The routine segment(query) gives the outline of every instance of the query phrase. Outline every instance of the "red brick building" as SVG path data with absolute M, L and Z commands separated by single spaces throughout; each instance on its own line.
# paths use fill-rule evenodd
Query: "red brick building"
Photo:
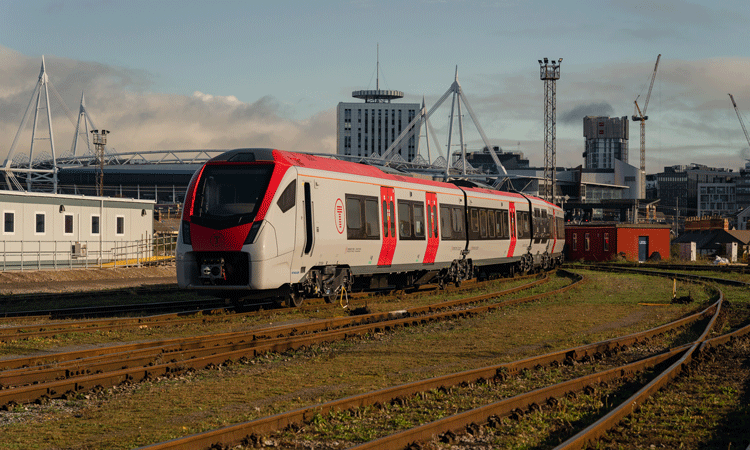
M 670 259 L 670 226 L 661 224 L 582 224 L 576 225 L 566 224 L 566 257 L 568 261 L 606 261 L 616 258 L 618 254 L 622 254 L 627 260 L 636 261 L 645 261 L 657 251 L 662 259 Z

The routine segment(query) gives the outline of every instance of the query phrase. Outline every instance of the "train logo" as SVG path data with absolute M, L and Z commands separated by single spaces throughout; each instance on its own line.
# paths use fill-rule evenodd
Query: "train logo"
M 335 203 L 334 213 L 335 215 L 335 222 L 336 228 L 339 234 L 343 234 L 344 230 L 344 209 L 342 199 L 338 198 Z

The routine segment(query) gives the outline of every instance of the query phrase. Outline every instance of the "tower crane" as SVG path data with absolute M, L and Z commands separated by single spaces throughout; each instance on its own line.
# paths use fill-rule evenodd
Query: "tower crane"
M 731 93 L 729 94 L 728 94 L 731 100 L 736 113 L 748 144 L 750 147 L 750 135 L 749 135 L 741 115 L 734 98 Z
M 631 119 L 634 121 L 640 121 L 640 159 L 641 181 L 641 187 L 640 198 L 645 198 L 645 122 L 648 118 L 646 112 L 654 83 L 661 55 L 660 53 L 657 57 L 653 71 L 647 95 L 641 111 L 637 102 L 639 95 L 635 101 L 635 112 Z

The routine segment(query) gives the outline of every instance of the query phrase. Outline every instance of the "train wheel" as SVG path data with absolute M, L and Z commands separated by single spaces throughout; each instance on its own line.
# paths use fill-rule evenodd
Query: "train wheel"
M 302 294 L 294 292 L 291 293 L 286 296 L 286 303 L 288 307 L 299 307 L 303 304 L 304 298 Z

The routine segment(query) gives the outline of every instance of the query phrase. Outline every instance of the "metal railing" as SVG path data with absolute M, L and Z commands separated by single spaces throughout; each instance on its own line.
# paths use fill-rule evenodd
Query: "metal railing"
M 139 267 L 147 265 L 168 264 L 174 263 L 177 240 L 177 234 L 173 235 L 151 235 L 135 241 L 101 241 L 97 240 L 83 241 L 0 241 L 0 250 L 2 254 L 0 261 L 0 270 L 4 271 L 21 270 L 50 270 L 84 268 L 102 268 Z

